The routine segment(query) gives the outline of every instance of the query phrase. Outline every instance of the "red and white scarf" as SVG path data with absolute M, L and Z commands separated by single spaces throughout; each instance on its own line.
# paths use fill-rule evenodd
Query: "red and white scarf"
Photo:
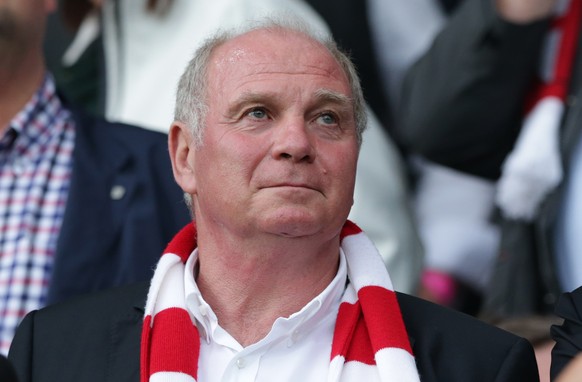
M 420 380 L 395 293 L 381 257 L 370 240 L 354 223 L 346 221 L 341 233 L 341 245 L 346 257 L 349 282 L 339 309 L 333 338 L 328 381 L 404 382 Z M 194 224 L 189 224 L 177 234 L 167 247 L 158 264 L 152 281 L 146 303 L 141 344 L 141 382 L 197 382 L 200 338 L 196 325 L 186 309 L 183 283 L 184 265 L 196 246 L 196 228 Z
M 517 220 L 532 221 L 537 214 L 539 206 L 546 196 L 550 192 L 561 182 L 563 175 L 559 144 L 559 129 L 565 109 L 565 103 L 579 39 L 582 16 L 582 0 L 561 0 L 558 5 L 543 47 L 543 58 L 538 82 L 530 94 L 526 107 L 527 113 L 523 121 L 521 131 L 514 148 L 503 164 L 502 175 L 499 181 L 496 201 L 505 217 Z

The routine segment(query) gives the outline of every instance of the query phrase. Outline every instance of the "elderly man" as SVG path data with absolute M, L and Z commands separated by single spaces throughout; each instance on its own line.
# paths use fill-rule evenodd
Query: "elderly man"
M 242 32 L 221 34 L 209 40 L 198 51 L 180 81 L 175 119 L 168 138 L 174 175 L 189 200 L 196 221 L 179 232 L 162 255 L 149 288 L 142 284 L 35 311 L 23 321 L 9 353 L 22 381 L 139 381 L 176 381 L 493 381 L 538 381 L 532 348 L 526 341 L 468 317 L 394 291 L 379 254 L 360 228 L 346 220 L 351 207 L 360 141 L 365 120 L 362 92 L 352 64 L 330 41 L 323 41 L 297 28 L 271 22 Z

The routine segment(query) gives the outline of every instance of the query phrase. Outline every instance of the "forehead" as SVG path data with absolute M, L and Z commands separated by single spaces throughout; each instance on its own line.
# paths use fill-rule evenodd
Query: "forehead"
M 209 84 L 213 82 L 219 86 L 224 86 L 226 81 L 248 78 L 255 78 L 263 76 L 278 76 L 284 79 L 289 76 L 314 76 L 328 81 L 340 83 L 344 88 L 349 89 L 347 76 L 342 68 L 324 45 L 308 36 L 296 31 L 277 29 L 266 29 L 253 31 L 234 38 L 216 48 L 211 57 L 210 64 L 208 68 Z

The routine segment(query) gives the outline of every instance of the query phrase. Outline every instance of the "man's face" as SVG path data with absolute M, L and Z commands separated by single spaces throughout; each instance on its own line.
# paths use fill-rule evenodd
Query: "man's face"
M 53 10 L 54 6 L 54 0 L 0 0 L 0 63 L 12 63 L 18 65 L 21 59 L 35 49 L 40 52 L 46 20 L 47 12 Z
M 215 224 L 242 235 L 250 234 L 256 231 L 291 237 L 322 235 L 330 237 L 339 233 L 352 205 L 358 149 L 350 87 L 346 75 L 325 48 L 301 35 L 293 33 L 255 31 L 232 40 L 218 48 L 214 53 L 208 71 L 207 103 L 208 107 L 202 146 L 193 150 L 192 161 L 195 184 L 192 190 L 197 221 Z

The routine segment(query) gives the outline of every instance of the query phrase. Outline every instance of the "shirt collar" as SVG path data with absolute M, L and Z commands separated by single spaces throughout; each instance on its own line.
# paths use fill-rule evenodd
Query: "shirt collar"
M 24 135 L 34 138 L 45 134 L 51 125 L 50 123 L 62 109 L 62 105 L 58 97 L 53 77 L 47 72 L 41 85 L 23 108 L 12 119 L 9 124 L 6 135 L 10 132 L 15 136 Z
M 273 328 L 279 326 L 284 331 L 304 332 L 307 330 L 301 330 L 314 326 L 314 322 L 319 321 L 331 313 L 336 314 L 342 297 L 345 290 L 347 279 L 347 264 L 343 250 L 340 247 L 340 261 L 337 274 L 331 282 L 323 291 L 300 310 L 287 318 L 281 317 L 275 321 Z M 214 338 L 213 334 L 219 329 L 218 321 L 216 316 L 209 304 L 205 301 L 195 281 L 194 276 L 198 258 L 198 249 L 195 249 L 186 262 L 184 277 L 184 282 L 186 301 L 186 307 L 196 320 L 201 335 L 208 343 Z M 273 330 L 268 336 L 272 334 Z

